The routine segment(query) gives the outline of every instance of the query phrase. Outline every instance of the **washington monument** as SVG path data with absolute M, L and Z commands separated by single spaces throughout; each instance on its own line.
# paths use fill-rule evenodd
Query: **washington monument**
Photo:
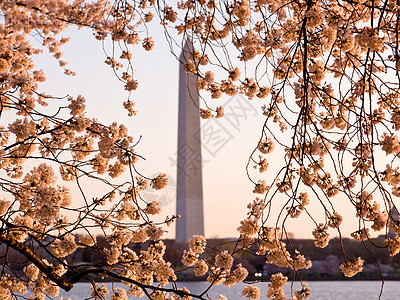
M 185 46 L 180 57 L 179 84 L 179 104 L 178 127 L 177 176 L 177 204 L 176 213 L 181 216 L 176 221 L 176 241 L 187 242 L 191 239 L 193 235 L 204 235 L 203 197 L 202 188 L 202 161 L 201 150 L 200 127 L 199 100 L 198 90 L 196 86 L 197 76 L 191 73 L 186 73 L 183 68 L 183 64 L 193 57 L 194 48 L 191 40 L 187 38 Z

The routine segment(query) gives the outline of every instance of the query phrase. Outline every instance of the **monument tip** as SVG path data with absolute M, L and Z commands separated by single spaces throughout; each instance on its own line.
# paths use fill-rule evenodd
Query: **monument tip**
M 180 57 L 181 62 L 187 62 L 188 60 L 193 58 L 194 50 L 193 40 L 192 37 L 188 36 L 186 36 Z

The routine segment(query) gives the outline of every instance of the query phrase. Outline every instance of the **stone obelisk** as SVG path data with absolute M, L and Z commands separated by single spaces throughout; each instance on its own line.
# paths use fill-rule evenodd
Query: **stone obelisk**
M 178 127 L 177 176 L 177 203 L 176 214 L 182 216 L 176 220 L 176 241 L 181 242 L 187 242 L 191 239 L 193 235 L 204 235 L 203 197 L 202 186 L 202 161 L 201 150 L 200 127 L 199 100 L 198 90 L 196 86 L 197 76 L 191 73 L 186 73 L 183 68 L 183 64 L 193 57 L 194 48 L 191 40 L 187 39 L 180 58 L 179 83 L 179 104 Z
M 392 207 L 391 212 L 391 217 L 393 220 L 394 221 L 398 221 L 400 217 L 399 214 L 398 209 L 397 211 L 396 207 Z M 396 235 L 396 234 L 390 227 L 388 233 L 388 238 L 394 239 Z

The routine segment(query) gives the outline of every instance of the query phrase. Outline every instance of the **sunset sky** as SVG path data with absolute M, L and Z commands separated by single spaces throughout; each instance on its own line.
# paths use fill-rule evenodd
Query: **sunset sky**
M 37 59 L 36 64 L 47 72 L 47 80 L 42 86 L 45 91 L 56 96 L 76 95 L 81 94 L 86 98 L 87 115 L 98 119 L 106 124 L 116 121 L 127 126 L 131 135 L 138 141 L 137 152 L 147 160 L 137 162 L 137 168 L 142 174 L 149 176 L 159 173 L 166 173 L 171 180 L 168 190 L 156 194 L 149 190 L 147 197 L 161 198 L 163 205 L 163 214 L 175 214 L 174 184 L 176 180 L 176 170 L 178 111 L 178 61 L 170 52 L 159 26 L 151 26 L 151 32 L 156 43 L 155 50 L 146 53 L 140 46 L 133 49 L 133 62 L 139 87 L 134 93 L 132 98 L 135 102 L 138 115 L 129 118 L 122 105 L 129 95 L 123 90 L 123 83 L 116 78 L 112 71 L 104 62 L 106 57 L 102 50 L 102 45 L 92 37 L 91 32 L 84 30 L 79 31 L 75 29 L 64 32 L 71 35 L 71 41 L 64 46 L 64 60 L 70 63 L 68 67 L 77 72 L 77 77 L 66 77 L 56 61 L 49 54 Z M 205 237 L 234 237 L 238 235 L 236 229 L 241 219 L 246 217 L 246 205 L 256 197 L 252 192 L 254 185 L 247 179 L 245 168 L 249 155 L 257 144 L 264 120 L 260 108 L 268 99 L 255 99 L 250 101 L 242 96 L 226 97 L 216 100 L 209 99 L 208 95 L 202 94 L 210 106 L 214 108 L 222 104 L 225 108 L 225 117 L 220 119 L 202 120 L 203 164 L 203 185 L 205 216 Z M 299 238 L 312 238 L 311 232 L 314 228 L 314 224 L 304 217 L 288 223 L 287 230 Z M 343 233 L 348 236 L 350 232 L 358 229 L 356 224 L 346 223 L 346 217 L 354 218 L 354 212 L 341 205 L 339 199 L 336 203 L 344 210 L 339 212 L 344 216 Z M 280 168 L 280 157 L 273 161 L 269 160 L 270 170 L 262 175 L 264 179 L 270 180 L 268 173 Z M 316 221 L 323 222 L 324 218 L 315 207 Z M 174 225 L 164 237 L 175 238 Z M 219 135 L 211 135 L 212 132 L 219 132 Z M 331 236 L 336 236 L 336 232 L 331 232 Z

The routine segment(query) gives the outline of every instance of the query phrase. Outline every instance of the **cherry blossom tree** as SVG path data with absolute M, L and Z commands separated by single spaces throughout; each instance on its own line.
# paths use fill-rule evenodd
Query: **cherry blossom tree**
M 110 292 L 113 299 L 127 299 L 127 294 L 155 299 L 207 298 L 207 291 L 213 285 L 223 284 L 229 286 L 246 279 L 248 272 L 241 264 L 233 266 L 233 258 L 238 251 L 256 245 L 255 255 L 265 256 L 266 262 L 293 270 L 293 279 L 300 279 L 299 270 L 311 268 L 311 261 L 287 242 L 286 222 L 304 215 L 315 224 L 315 247 L 325 248 L 329 242 L 330 231 L 341 237 L 342 213 L 335 199 L 346 199 L 353 209 L 353 222 L 358 228 L 351 236 L 362 243 L 370 239 L 370 231 L 384 234 L 388 255 L 395 257 L 400 250 L 400 225 L 396 203 L 400 195 L 399 144 L 397 132 L 400 128 L 399 91 L 400 76 L 399 33 L 399 2 L 392 0 L 289 1 L 253 0 L 190 0 L 186 1 L 124 0 L 107 1 L 61 0 L 2 0 L 0 4 L 0 117 L 11 122 L 0 127 L 0 184 L 2 192 L 0 203 L 0 242 L 2 248 L 0 294 L 2 299 L 19 299 L 30 293 L 31 300 L 58 296 L 59 287 L 67 291 L 82 280 L 91 280 L 93 299 L 102 299 Z M 147 26 L 149 22 L 160 22 L 173 53 L 178 54 L 189 39 L 197 50 L 186 54 L 185 71 L 198 75 L 197 88 L 217 99 L 224 95 L 244 94 L 249 101 L 256 97 L 264 99 L 265 122 L 248 163 L 247 173 L 257 196 L 248 206 L 248 217 L 238 224 L 239 239 L 231 250 L 214 249 L 215 260 L 203 255 L 208 242 L 201 236 L 194 236 L 182 256 L 182 263 L 197 276 L 207 275 L 210 287 L 199 295 L 176 287 L 176 271 L 163 257 L 165 246 L 161 239 L 166 226 L 171 225 L 177 216 L 165 216 L 165 222 L 155 222 L 152 216 L 161 213 L 160 203 L 147 201 L 141 194 L 148 185 L 157 190 L 167 186 L 166 174 L 151 179 L 139 173 L 134 164 L 143 157 L 134 151 L 136 144 L 124 125 L 115 123 L 107 126 L 85 116 L 85 97 L 72 90 L 73 97 L 59 98 L 39 89 L 47 71 L 34 68 L 33 58 L 45 49 L 52 53 L 67 76 L 74 75 L 62 59 L 62 45 L 69 41 L 59 34 L 70 26 L 90 29 L 96 39 L 113 44 L 112 53 L 106 53 L 105 62 L 122 82 L 125 91 L 134 92 L 139 83 L 133 71 L 132 54 L 138 46 L 150 51 L 155 45 Z M 103 257 L 105 264 L 75 267 L 64 259 L 79 249 L 84 248 Z M 271 276 L 267 296 L 271 299 L 285 299 L 283 287 L 289 279 L 280 273 Z M 362 271 L 363 257 L 347 257 L 346 249 L 342 247 L 345 258 L 340 268 L 349 278 Z M 127 288 L 110 290 L 92 281 L 95 274 L 122 281 Z M 204 118 L 223 117 L 223 106 L 210 104 L 198 113 Z M 104 195 L 94 199 L 86 198 L 85 187 L 91 184 L 102 186 Z M 251 283 L 242 290 L 246 299 L 258 299 L 261 291 Z M 293 299 L 308 299 L 310 289 L 302 282 L 301 288 L 290 295 Z M 268 169 L 268 158 L 281 157 L 282 168 L 276 172 Z M 131 243 L 141 243 L 152 241 L 147 249 L 136 252 L 127 246 Z M 80 192 L 81 203 L 72 202 L 69 188 L 72 184 Z M 129 115 L 135 116 L 134 103 L 129 97 L 123 104 Z M 13 249 L 24 259 L 14 262 L 7 254 Z M 106 238 L 101 241 L 94 236 L 99 229 Z M 323 213 L 315 217 L 310 207 L 318 209 Z M 13 267 L 15 262 L 21 266 L 21 272 Z M 276 207 L 280 213 L 275 215 L 270 212 Z

